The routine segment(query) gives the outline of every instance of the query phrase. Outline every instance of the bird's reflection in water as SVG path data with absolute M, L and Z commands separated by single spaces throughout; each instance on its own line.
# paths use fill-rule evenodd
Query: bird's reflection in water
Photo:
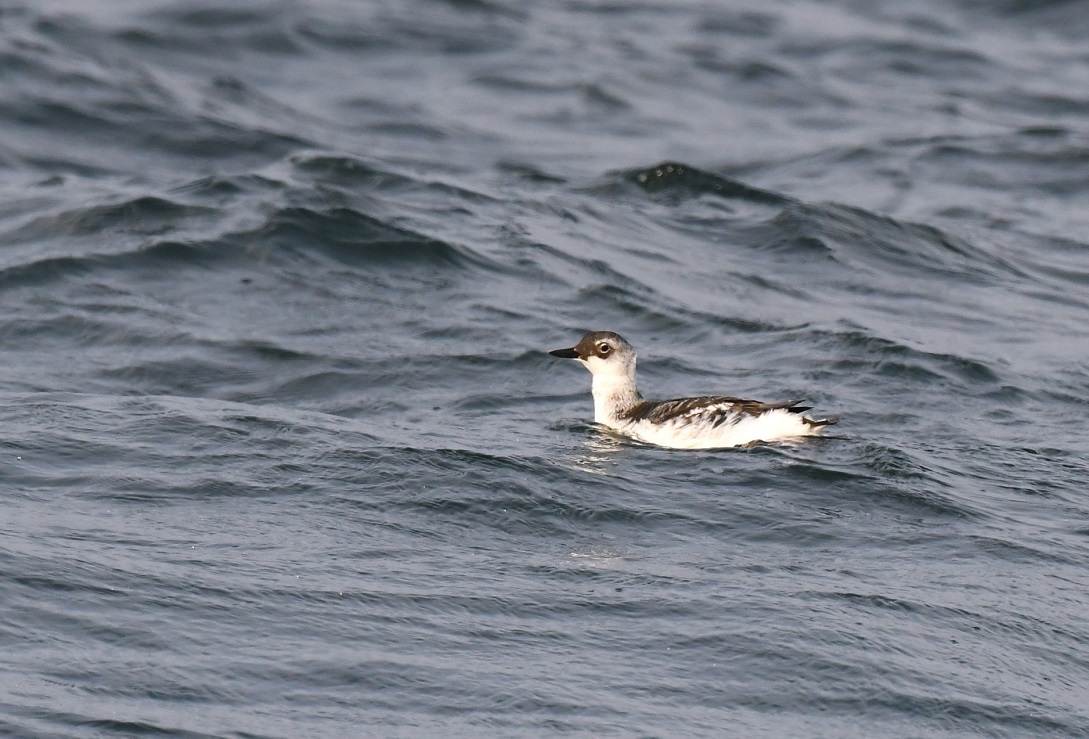
M 611 474 L 611 468 L 617 464 L 617 457 L 619 452 L 633 443 L 628 439 L 613 432 L 606 427 L 593 424 L 589 429 L 584 444 L 585 454 L 577 457 L 572 461 L 572 468 L 593 474 Z

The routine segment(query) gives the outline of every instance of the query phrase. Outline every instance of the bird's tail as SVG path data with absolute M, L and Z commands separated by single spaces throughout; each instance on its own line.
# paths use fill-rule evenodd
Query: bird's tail
M 802 420 L 812 429 L 817 429 L 826 426 L 837 424 L 840 419 L 836 418 L 814 419 L 803 415 Z

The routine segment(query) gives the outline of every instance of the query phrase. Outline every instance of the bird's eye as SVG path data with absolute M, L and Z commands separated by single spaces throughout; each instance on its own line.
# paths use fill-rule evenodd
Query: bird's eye
M 600 355 L 604 356 L 608 355 L 612 348 L 606 343 L 602 343 L 598 345 L 598 351 Z

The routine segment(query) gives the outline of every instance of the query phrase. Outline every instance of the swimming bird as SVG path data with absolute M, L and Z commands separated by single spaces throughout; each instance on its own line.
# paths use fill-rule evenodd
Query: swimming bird
M 595 410 L 595 422 L 641 441 L 677 449 L 707 449 L 743 446 L 757 442 L 773 442 L 820 434 L 824 427 L 836 423 L 836 419 L 814 419 L 803 415 L 811 407 L 800 405 L 801 400 L 768 403 L 725 396 L 702 396 L 659 401 L 646 401 L 638 391 L 636 380 L 636 351 L 625 339 L 612 331 L 595 331 L 586 334 L 573 348 L 549 351 L 552 356 L 579 360 L 592 374 L 592 392 Z

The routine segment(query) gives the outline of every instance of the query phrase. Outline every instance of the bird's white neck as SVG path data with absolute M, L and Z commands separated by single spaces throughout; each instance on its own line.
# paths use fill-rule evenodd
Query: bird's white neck
M 595 374 L 592 379 L 592 391 L 595 409 L 595 422 L 610 426 L 618 426 L 620 414 L 644 400 L 638 391 L 634 376 L 609 374 Z

